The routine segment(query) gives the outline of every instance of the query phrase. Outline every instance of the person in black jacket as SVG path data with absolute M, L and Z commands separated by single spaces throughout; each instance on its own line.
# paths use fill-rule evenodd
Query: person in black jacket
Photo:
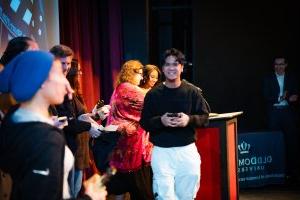
M 13 180 L 13 186 L 11 196 L 12 200 L 28 199 L 33 200 L 54 200 L 69 199 L 70 195 L 67 180 L 68 174 L 73 165 L 74 158 L 69 148 L 66 146 L 62 131 L 55 126 L 49 114 L 48 109 L 49 105 L 62 103 L 66 94 L 71 98 L 72 90 L 67 80 L 63 74 L 60 62 L 49 53 L 41 51 L 28 51 L 19 55 L 6 65 L 3 71 L 0 72 L 0 92 L 10 92 L 20 105 L 7 114 L 1 126 L 0 135 L 0 168 L 5 172 L 10 174 Z M 90 181 L 85 184 L 85 195 L 82 199 L 91 199 L 104 200 L 106 195 L 105 188 L 101 187 L 101 179 L 99 175 L 95 175 Z
M 11 39 L 8 43 L 0 59 L 0 72 L 4 69 L 5 65 L 9 63 L 12 59 L 21 53 L 25 51 L 32 50 L 38 50 L 39 48 L 37 42 L 33 39 L 29 37 L 23 36 L 19 36 Z M 12 184 L 12 183 L 11 179 L 9 175 L 4 173 L 3 173 L 0 168 L 0 199 L 10 199 L 10 195 Z M 9 108 L 17 103 L 12 96 L 8 93 L 0 93 L 0 127 L 1 125 L 2 120 L 3 120 L 6 113 L 9 109 Z
M 284 136 L 285 140 L 286 160 L 286 170 L 287 178 L 292 181 L 299 179 L 299 161 L 293 157 L 299 153 L 299 135 L 297 130 L 296 121 L 296 115 L 294 107 L 297 102 L 299 102 L 299 92 L 296 79 L 290 74 L 286 73 L 286 69 L 288 64 L 284 57 L 276 57 L 273 64 L 274 66 L 274 72 L 265 77 L 263 85 L 263 93 L 265 101 L 267 106 L 268 120 L 268 125 L 271 130 L 283 131 Z
M 59 117 L 66 116 L 68 120 L 68 125 L 63 128 L 67 144 L 70 149 L 75 156 L 75 165 L 71 172 L 68 180 L 69 182 L 71 194 L 73 197 L 77 197 L 82 185 L 83 173 L 83 169 L 89 167 L 88 165 L 84 166 L 80 166 L 79 162 L 78 162 L 83 153 L 89 154 L 89 150 L 85 151 L 85 149 L 89 149 L 89 137 L 87 137 L 87 132 L 93 137 L 97 137 L 101 134 L 100 130 L 100 126 L 95 120 L 94 122 L 92 118 L 88 121 L 81 120 L 82 117 L 88 115 L 85 104 L 82 97 L 79 92 L 74 83 L 75 81 L 75 74 L 71 75 L 78 70 L 78 64 L 76 66 L 73 59 L 73 66 L 71 65 L 73 57 L 73 51 L 70 47 L 63 45 L 55 45 L 49 50 L 55 57 L 61 61 L 63 72 L 64 74 L 73 86 L 74 92 L 72 99 L 65 98 L 62 104 L 56 105 L 54 110 L 53 108 L 51 113 Z
M 184 56 L 179 50 L 173 48 L 166 50 L 164 57 L 164 63 L 162 70 L 166 78 L 164 82 L 151 89 L 146 95 L 142 112 L 140 123 L 145 130 L 150 132 L 150 140 L 154 145 L 151 160 L 151 165 L 153 172 L 153 191 L 155 199 L 180 199 L 191 200 L 195 198 L 200 185 L 200 166 L 201 160 L 195 144 L 195 128 L 205 125 L 208 121 L 208 109 L 199 89 L 190 83 L 181 80 L 180 76 L 183 70 Z

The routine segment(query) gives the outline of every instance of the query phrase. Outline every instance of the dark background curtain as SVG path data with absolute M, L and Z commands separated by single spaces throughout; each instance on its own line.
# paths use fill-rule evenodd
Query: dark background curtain
M 266 129 L 266 111 L 262 94 L 262 80 L 265 75 L 273 70 L 272 63 L 274 56 L 279 55 L 287 56 L 289 62 L 288 71 L 299 77 L 300 72 L 298 50 L 300 42 L 299 34 L 300 32 L 298 7 L 294 1 L 289 0 L 279 3 L 254 0 L 244 5 L 232 2 L 220 2 L 188 0 L 103 0 L 99 1 L 93 0 L 60 0 L 59 8 L 60 12 L 60 21 L 61 43 L 72 47 L 83 68 L 83 87 L 84 97 L 90 109 L 100 97 L 108 103 L 113 90 L 115 78 L 124 60 L 139 59 L 145 64 L 149 63 L 160 66 L 163 52 L 166 48 L 175 47 L 184 52 L 188 62 L 185 66 L 183 77 L 203 89 L 203 93 L 212 108 L 212 112 L 220 113 L 238 111 L 244 111 L 243 115 L 239 117 L 239 131 L 254 131 Z
M 194 1 L 193 7 L 194 9 L 194 23 L 194 67 L 193 71 L 194 75 L 194 82 L 202 88 L 214 112 L 221 112 L 244 111 L 243 115 L 239 117 L 239 128 L 241 132 L 265 130 L 267 123 L 266 106 L 264 102 L 262 89 L 263 79 L 265 75 L 274 71 L 272 63 L 275 56 L 285 56 L 289 64 L 286 70 L 299 78 L 300 73 L 299 66 L 299 47 L 300 43 L 299 8 L 296 3 L 290 0 L 282 2 L 274 2 L 253 0 L 243 4 L 239 4 L 227 1 L 216 3 L 209 1 Z
M 104 99 L 106 104 L 109 103 L 109 99 L 112 93 L 116 75 L 118 72 L 123 61 L 122 58 L 122 46 L 121 23 L 121 19 L 120 0 L 109 0 L 105 1 L 89 0 L 88 2 L 79 0 L 59 0 L 60 38 L 60 43 L 71 47 L 74 51 L 75 55 L 74 57 L 78 59 L 82 69 L 83 74 L 82 79 L 83 93 L 88 109 L 90 109 L 94 106 L 98 99 Z

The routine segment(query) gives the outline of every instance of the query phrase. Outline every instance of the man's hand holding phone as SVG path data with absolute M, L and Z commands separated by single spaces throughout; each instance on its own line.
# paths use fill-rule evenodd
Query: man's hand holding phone
M 52 118 L 54 125 L 55 126 L 60 129 L 62 129 L 66 126 L 68 125 L 68 118 L 65 116 L 60 117 L 56 116 L 52 116 Z
M 189 116 L 182 112 L 178 113 L 165 113 L 161 118 L 161 122 L 162 122 L 164 126 L 169 127 L 183 127 L 187 126 L 187 125 L 189 121 Z

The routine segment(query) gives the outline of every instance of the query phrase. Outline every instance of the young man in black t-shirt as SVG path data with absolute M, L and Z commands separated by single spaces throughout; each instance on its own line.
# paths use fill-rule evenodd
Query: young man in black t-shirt
M 207 105 L 201 94 L 201 90 L 188 82 L 184 81 L 180 78 L 184 65 L 184 55 L 178 50 L 173 48 L 166 51 L 164 56 L 165 62 L 162 68 L 166 80 L 148 92 L 145 98 L 144 105 L 140 122 L 143 128 L 150 132 L 150 140 L 154 145 L 151 163 L 153 173 L 153 190 L 155 199 L 194 199 L 200 186 L 200 167 L 201 161 L 200 156 L 195 145 L 195 128 L 205 125 L 208 121 L 208 110 Z

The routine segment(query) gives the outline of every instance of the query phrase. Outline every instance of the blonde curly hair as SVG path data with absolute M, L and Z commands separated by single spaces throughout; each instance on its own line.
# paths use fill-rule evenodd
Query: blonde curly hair
M 139 70 L 142 69 L 143 69 L 143 67 L 142 63 L 138 60 L 130 60 L 126 62 L 125 62 L 122 67 L 121 70 L 118 75 L 117 81 L 117 85 L 121 84 L 119 83 L 128 82 L 134 84 L 134 77 Z

